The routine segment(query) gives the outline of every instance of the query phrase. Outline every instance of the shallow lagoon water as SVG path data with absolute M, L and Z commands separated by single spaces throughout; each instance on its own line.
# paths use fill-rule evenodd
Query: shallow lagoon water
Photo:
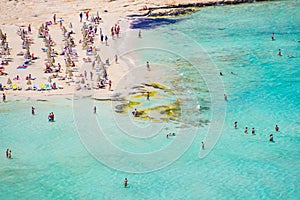
M 210 57 L 210 61 L 205 58 L 198 57 L 191 52 L 189 57 L 184 59 L 188 61 L 199 60 L 199 65 L 192 66 L 202 68 L 211 61 L 219 72 L 223 72 L 222 81 L 225 87 L 220 89 L 220 93 L 224 90 L 228 97 L 226 104 L 226 114 L 221 135 L 217 143 L 207 156 L 200 160 L 201 143 L 209 133 L 209 124 L 197 127 L 191 146 L 166 167 L 146 173 L 128 173 L 104 164 L 95 157 L 83 143 L 78 132 L 78 119 L 74 113 L 75 100 L 52 100 L 47 102 L 27 101 L 11 101 L 0 105 L 0 115 L 1 125 L 0 146 L 3 153 L 0 160 L 0 199 L 7 199 L 143 199 L 284 199 L 297 199 L 299 195 L 299 114 L 300 110 L 299 103 L 299 58 L 300 20 L 298 15 L 299 1 L 279 1 L 231 6 L 203 8 L 200 12 L 185 17 L 180 22 L 143 32 L 143 41 L 151 43 L 158 34 L 167 46 L 161 51 L 148 49 L 136 52 L 140 58 L 135 65 L 143 67 L 146 60 L 150 58 L 153 69 L 165 66 L 167 71 L 172 68 L 175 75 L 182 74 L 180 82 L 169 73 L 164 74 L 168 79 L 160 81 L 171 88 L 177 84 L 191 91 L 191 100 L 186 104 L 191 106 L 204 105 L 209 109 L 201 111 L 200 118 L 191 115 L 192 120 L 212 119 L 211 99 L 200 71 L 191 70 L 189 63 L 181 60 L 182 55 L 176 55 L 165 52 L 186 45 L 177 31 L 183 32 L 185 36 L 197 43 Z M 94 101 L 90 104 L 97 105 L 98 112 L 95 117 L 91 112 L 85 119 L 94 118 L 107 134 L 107 138 L 122 149 L 131 152 L 150 152 L 168 147 L 174 138 L 166 139 L 165 134 L 168 130 L 163 128 L 155 129 L 157 133 L 151 142 L 145 140 L 135 144 L 136 140 L 122 135 L 124 127 L 116 126 L 116 121 L 121 122 L 131 119 L 130 113 L 118 116 L 113 110 L 115 103 Z M 152 124 L 146 121 L 134 121 L 130 124 L 142 129 Z M 47 114 L 52 111 L 56 114 L 56 123 L 47 123 Z M 256 128 L 256 135 L 242 133 L 245 126 Z M 12 149 L 13 160 L 5 159 L 5 148 Z M 183 130 L 173 121 L 166 125 L 178 130 Z M 123 189 L 123 181 L 126 176 L 129 180 L 129 188 Z M 36 116 L 31 116 L 31 105 L 36 107 Z M 270 133 L 274 134 L 274 144 L 268 141 Z M 112 161 L 127 164 L 120 157 Z M 276 133 L 274 129 L 275 124 L 279 124 L 280 132 Z M 278 47 L 282 49 L 283 56 L 277 56 Z M 233 121 L 238 121 L 238 130 L 233 128 Z M 275 41 L 271 41 L 271 32 L 275 32 Z M 138 145 L 147 144 L 141 151 Z M 289 54 L 296 58 L 287 58 Z M 202 88 L 202 93 L 196 88 Z

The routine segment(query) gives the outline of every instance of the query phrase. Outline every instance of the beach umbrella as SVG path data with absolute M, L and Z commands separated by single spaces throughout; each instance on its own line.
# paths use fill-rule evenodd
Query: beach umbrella
M 66 69 L 65 73 L 68 74 L 69 72 L 69 67 L 66 67 Z
M 50 59 L 51 58 L 51 54 L 50 47 L 47 52 L 47 58 Z
M 82 78 L 81 83 L 84 84 L 85 84 L 85 82 L 84 78 Z
M 96 59 L 98 62 L 99 65 L 101 61 L 101 59 L 99 53 L 96 58 Z
M 6 56 L 7 56 L 11 55 L 8 47 L 6 51 Z
M 27 84 L 27 85 L 31 85 L 32 83 L 30 79 L 28 79 Z
M 12 82 L 10 78 L 8 78 L 7 83 L 8 84 L 12 84 Z

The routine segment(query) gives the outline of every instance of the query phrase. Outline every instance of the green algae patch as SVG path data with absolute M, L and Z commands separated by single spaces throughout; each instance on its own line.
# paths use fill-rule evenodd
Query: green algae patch
M 125 112 L 129 109 L 132 109 L 138 105 L 142 103 L 139 102 L 129 101 L 130 102 L 126 103 L 115 106 L 115 111 L 119 113 L 127 113 Z
M 141 98 L 145 98 L 147 96 L 147 92 L 146 90 L 145 92 L 133 95 L 131 97 L 136 99 Z M 149 92 L 149 96 L 151 97 L 155 96 L 155 94 L 159 93 L 155 91 L 148 91 Z
M 170 94 L 173 94 L 172 90 L 171 90 L 167 87 L 163 85 L 156 82 L 153 82 L 149 84 L 145 84 L 145 86 L 152 87 L 156 89 L 159 89 L 164 91 Z

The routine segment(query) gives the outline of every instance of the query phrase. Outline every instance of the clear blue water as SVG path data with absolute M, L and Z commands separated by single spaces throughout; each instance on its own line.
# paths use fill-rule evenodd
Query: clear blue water
M 124 115 L 115 113 L 114 108 L 120 102 L 109 102 L 91 101 L 86 98 L 71 100 L 61 99 L 44 102 L 11 100 L 5 104 L 0 103 L 0 148 L 3 153 L 0 160 L 0 199 L 173 199 L 298 199 L 299 195 L 300 170 L 299 135 L 300 90 L 299 77 L 300 50 L 299 45 L 300 31 L 299 1 L 279 1 L 231 6 L 202 8 L 200 12 L 184 17 L 180 22 L 143 31 L 143 38 L 134 43 L 133 51 L 124 53 L 124 57 L 138 57 L 130 73 L 124 76 L 124 81 L 134 77 L 136 71 L 144 69 L 146 60 L 150 61 L 153 76 L 142 77 L 144 82 L 159 82 L 171 88 L 174 96 L 164 95 L 151 99 L 149 105 L 167 101 L 173 102 L 175 97 L 182 99 L 182 117 L 179 122 L 156 123 L 133 119 L 129 113 Z M 56 123 L 47 123 L 47 114 L 52 111 L 56 114 Z M 255 127 L 256 135 L 242 133 L 245 126 Z M 13 160 L 5 159 L 5 148 L 12 149 Z M 176 137 L 166 139 L 165 134 L 171 130 L 177 133 Z M 123 181 L 126 176 L 129 180 L 129 187 L 124 190 Z M 36 107 L 36 116 L 31 115 L 31 105 Z M 94 105 L 98 107 L 96 116 L 91 112 Z M 205 151 L 201 150 L 201 140 L 206 142 Z M 269 142 L 270 133 L 274 134 L 274 143 Z M 233 128 L 233 121 L 238 121 L 238 129 Z M 274 132 L 275 123 L 279 125 L 280 131 Z M 277 56 L 278 48 L 282 49 L 282 57 Z M 222 99 L 225 92 L 228 97 L 227 103 Z M 271 40 L 271 32 L 275 33 L 275 41 Z M 196 109 L 197 103 L 202 107 L 199 113 Z M 224 76 L 218 76 L 221 70 Z

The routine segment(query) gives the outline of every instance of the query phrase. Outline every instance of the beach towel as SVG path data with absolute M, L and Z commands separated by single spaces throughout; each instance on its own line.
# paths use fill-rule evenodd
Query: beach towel
M 51 90 L 50 84 L 46 84 L 45 87 L 46 90 Z
M 20 65 L 22 66 L 18 66 L 17 69 L 26 69 L 28 67 L 25 65 Z
M 13 84 L 12 87 L 13 90 L 17 90 L 18 86 L 17 84 Z

